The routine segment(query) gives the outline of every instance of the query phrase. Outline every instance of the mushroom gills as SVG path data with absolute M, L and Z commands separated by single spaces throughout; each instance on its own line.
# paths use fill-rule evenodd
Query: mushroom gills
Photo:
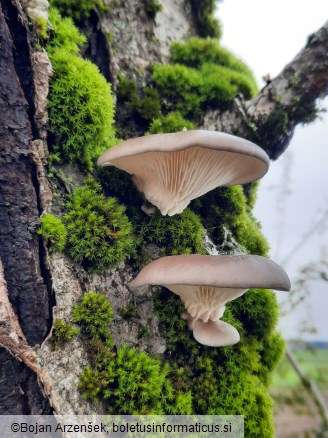
M 172 152 L 149 152 L 146 160 L 142 153 L 132 157 L 116 158 L 112 163 L 119 168 L 126 170 L 133 176 L 133 180 L 139 191 L 143 192 L 146 199 L 158 208 L 162 215 L 172 216 L 180 213 L 189 205 L 190 201 L 212 190 L 218 186 L 230 185 L 238 177 L 243 177 L 244 170 L 240 163 L 240 155 L 232 152 L 212 150 L 201 147 L 191 147 L 185 150 Z M 262 161 L 244 155 L 243 164 L 247 170 L 246 162 L 252 162 L 257 161 L 260 166 Z
M 179 295 L 184 304 L 189 315 L 196 320 L 201 320 L 206 324 L 209 320 L 216 321 L 222 317 L 224 312 L 226 303 L 239 297 L 245 293 L 248 289 L 221 288 L 210 286 L 184 285 L 166 285 L 164 286 L 174 293 Z

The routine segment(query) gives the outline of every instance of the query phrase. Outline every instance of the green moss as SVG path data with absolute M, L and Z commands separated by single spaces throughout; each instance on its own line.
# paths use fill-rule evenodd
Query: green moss
M 80 377 L 80 381 L 78 387 L 81 390 L 83 398 L 92 400 L 93 402 L 98 401 L 101 392 L 101 388 L 103 380 L 102 376 L 98 370 L 92 369 L 90 365 L 87 365 L 82 373 Z
M 85 341 L 90 355 L 92 365 L 87 366 L 82 373 L 79 386 L 83 396 L 94 401 L 101 400 L 108 408 L 108 412 L 112 414 L 191 414 L 191 395 L 190 391 L 183 392 L 173 387 L 170 365 L 163 363 L 160 358 L 151 357 L 147 354 L 125 345 L 118 349 L 113 347 L 108 327 L 112 319 L 112 307 L 105 297 L 94 292 L 84 293 L 82 302 L 73 308 L 73 319 L 82 325 L 82 330 L 86 337 Z
M 144 352 L 139 352 L 134 348 L 123 345 L 114 356 L 107 361 L 106 368 L 102 370 L 92 370 L 90 366 L 86 368 L 81 377 L 81 382 L 79 386 L 83 393 L 84 397 L 95 399 L 103 399 L 106 403 L 110 414 L 127 414 L 131 415 L 156 414 L 162 414 L 166 411 L 172 413 L 190 413 L 191 409 L 188 400 L 192 401 L 190 392 L 184 396 L 182 401 L 181 393 L 175 391 L 170 381 L 169 376 L 170 369 L 168 364 L 162 364 L 160 359 L 151 357 Z
M 120 105 L 122 103 L 128 112 L 126 118 L 136 117 L 142 125 L 143 124 L 147 123 L 160 116 L 160 97 L 158 91 L 153 88 L 145 87 L 138 93 L 137 84 L 131 79 L 126 79 L 123 75 L 119 75 L 119 83 L 117 89 L 117 96 Z
M 140 240 L 144 243 L 154 243 L 162 247 L 162 255 L 173 255 L 197 253 L 204 253 L 204 250 L 202 246 L 203 240 L 203 234 L 201 221 L 197 215 L 186 208 L 180 215 L 176 215 L 172 217 L 163 216 L 159 213 L 157 213 L 153 216 L 144 220 L 140 230 Z
M 125 414 L 141 414 L 152 413 L 156 408 L 156 403 L 160 397 L 162 387 L 168 372 L 167 366 L 161 369 L 161 361 L 157 359 L 149 357 L 146 353 L 137 351 L 136 349 L 127 347 L 125 344 L 118 352 L 117 357 L 115 361 L 111 361 L 106 372 L 106 376 L 108 383 L 105 395 L 109 402 L 112 412 L 119 412 Z M 146 380 L 147 385 L 143 384 Z
M 198 32 L 201 37 L 211 37 L 220 38 L 221 34 L 221 28 L 220 24 L 214 15 L 216 8 L 216 0 L 190 0 L 195 21 L 197 26 Z
M 225 108 L 228 103 L 232 99 L 239 93 L 243 93 L 247 99 L 254 94 L 254 86 L 251 80 L 242 73 L 233 70 L 227 67 L 211 64 L 204 64 L 198 69 L 178 64 L 172 65 L 154 65 L 152 79 L 160 94 L 166 99 L 168 108 L 175 108 L 183 114 L 181 115 L 198 118 L 203 110 L 211 108 Z
M 247 184 L 243 186 L 244 193 L 246 197 L 246 201 L 247 205 L 251 211 L 254 207 L 256 202 L 257 197 L 257 193 L 259 186 L 259 181 L 254 181 L 252 182 Z
M 150 17 L 155 18 L 155 17 L 157 13 L 158 12 L 162 10 L 162 5 L 156 0 L 143 0 L 144 6 L 147 13 Z
M 34 20 L 34 24 L 36 32 L 38 35 L 40 37 L 45 40 L 48 38 L 48 25 L 46 19 L 45 19 L 42 17 L 38 17 Z
M 216 40 L 206 40 L 199 38 L 192 38 L 186 43 L 173 43 L 171 49 L 171 65 L 153 65 L 151 83 L 152 87 L 141 88 L 132 80 L 120 75 L 117 92 L 119 108 L 124 107 L 123 111 L 119 111 L 119 121 L 121 126 L 125 127 L 130 123 L 132 118 L 138 126 L 144 129 L 151 121 L 150 133 L 167 132 L 173 132 L 173 129 L 179 130 L 182 124 L 191 126 L 192 121 L 199 122 L 204 111 L 213 108 L 224 109 L 235 96 L 240 93 L 247 98 L 253 97 L 258 90 L 255 80 L 249 68 L 242 62 L 227 51 L 219 46 Z M 185 118 L 186 122 L 181 121 Z
M 260 352 L 261 356 L 261 362 L 263 365 L 260 371 L 259 376 L 264 384 L 268 386 L 271 384 L 272 377 L 272 373 L 278 365 L 284 356 L 285 350 L 285 343 L 282 337 L 279 333 L 274 332 L 262 340 L 262 347 Z
M 212 398 L 207 404 L 206 411 L 217 415 L 226 415 L 227 411 L 231 415 L 244 415 L 245 419 L 245 435 L 254 438 L 270 438 L 274 437 L 274 428 L 272 420 L 272 401 L 266 388 L 257 377 L 247 372 L 238 372 L 238 370 L 234 370 L 229 373 L 221 372 L 217 378 L 219 385 L 217 398 Z
M 58 49 L 65 49 L 69 53 L 73 55 L 78 55 L 81 48 L 85 45 L 86 41 L 85 36 L 80 33 L 78 29 L 70 18 L 62 18 L 57 8 L 49 8 L 49 18 L 51 33 L 51 37 L 47 45 L 47 51 L 50 56 L 55 51 Z
M 257 90 L 256 85 L 254 85 L 253 80 L 244 74 L 229 67 L 228 67 L 206 63 L 201 66 L 200 71 L 203 81 L 202 88 L 208 102 L 208 105 L 212 105 L 218 107 L 227 100 L 231 100 L 238 93 L 243 94 L 246 99 L 248 99 L 255 95 Z
M 144 203 L 144 199 L 141 193 L 137 189 L 133 183 L 131 177 L 128 173 L 109 165 L 108 167 L 100 167 L 96 168 L 96 175 L 103 189 L 106 196 L 117 198 L 120 203 L 126 205 L 128 217 L 136 222 L 141 214 L 140 206 Z
M 252 82 L 252 88 L 257 91 L 257 86 L 252 72 L 247 65 L 236 57 L 230 52 L 219 45 L 216 39 L 205 39 L 197 37 L 191 37 L 186 43 L 178 42 L 171 43 L 171 63 L 176 64 L 180 64 L 195 68 L 199 68 L 204 64 L 213 64 L 228 68 L 236 72 L 242 73 L 246 77 Z
M 109 147 L 111 139 L 114 135 L 113 125 L 114 105 L 110 86 L 94 64 L 77 56 L 79 47 L 85 41 L 69 19 L 62 20 L 57 11 L 52 11 L 50 17 L 53 21 L 54 35 L 47 47 L 54 71 L 54 76 L 50 79 L 48 100 L 49 122 L 49 129 L 54 150 L 60 152 L 61 156 L 71 162 L 78 162 L 84 165 L 90 170 L 93 166 L 93 160 L 103 151 Z
M 120 314 L 124 319 L 128 319 L 139 316 L 138 315 L 137 308 L 131 303 L 127 305 L 129 306 L 123 307 L 125 308 L 120 309 Z
M 192 410 L 193 414 L 232 415 L 245 415 L 245 436 L 266 437 L 273 437 L 272 404 L 266 386 L 269 381 L 270 367 L 274 367 L 281 352 L 281 340 L 276 338 L 272 332 L 276 319 L 276 314 L 266 322 L 262 321 L 269 316 L 264 310 L 273 304 L 275 309 L 276 304 L 271 295 L 265 291 L 256 291 L 260 293 L 265 292 L 258 304 L 254 297 L 250 297 L 251 305 L 243 307 L 244 311 L 258 307 L 251 323 L 252 315 L 248 314 L 244 323 L 245 316 L 234 307 L 240 299 L 229 303 L 223 319 L 236 327 L 241 335 L 240 343 L 230 347 L 214 348 L 205 347 L 196 342 L 180 315 L 185 310 L 180 298 L 162 288 L 155 300 L 155 308 L 162 324 L 162 330 L 166 333 L 167 343 L 167 350 L 166 354 L 172 364 L 172 368 L 182 370 L 180 374 L 176 373 L 176 384 L 191 389 L 193 394 L 192 403 Z M 262 312 L 261 317 L 257 312 Z M 251 327 L 252 333 L 248 332 Z
M 253 216 L 250 212 L 249 212 L 237 218 L 237 219 L 231 228 L 232 231 L 236 237 L 236 240 L 243 246 L 247 249 L 250 254 L 254 254 L 264 256 L 268 256 L 269 252 L 269 245 L 267 240 L 263 234 L 261 229 L 260 224 Z
M 134 250 L 134 243 L 132 231 L 132 226 L 124 212 L 125 208 L 117 203 L 116 198 L 108 198 L 107 200 L 101 191 L 101 187 L 91 178 L 87 178 L 83 186 L 76 188 L 71 195 L 67 204 L 68 211 L 64 216 L 64 220 L 68 233 L 68 252 L 75 262 L 80 262 L 87 268 L 98 271 L 110 267 L 114 266 L 128 258 Z
M 138 96 L 137 95 L 137 84 L 131 79 L 127 79 L 123 74 L 119 74 L 118 76 L 119 82 L 117 88 L 117 97 L 123 100 L 137 100 Z
M 196 120 L 201 117 L 202 112 L 211 108 L 219 108 L 224 109 L 233 98 L 240 92 L 247 99 L 254 96 L 258 90 L 253 74 L 245 64 L 226 50 L 219 46 L 218 42 L 213 39 L 205 39 L 194 37 L 186 43 L 174 42 L 171 47 L 171 60 L 169 65 L 154 65 L 152 79 L 154 85 L 158 90 L 162 98 L 162 113 L 178 110 L 184 116 Z
M 62 222 L 60 218 L 59 218 L 49 213 L 40 218 L 41 227 L 37 233 L 45 238 L 50 245 L 50 252 L 59 252 L 64 250 L 66 244 L 67 236 L 67 232 L 65 226 Z
M 190 114 L 194 116 L 199 116 L 201 104 L 206 100 L 206 96 L 203 96 L 201 92 L 201 78 L 197 70 L 181 65 L 154 65 L 152 79 L 160 94 L 160 95 L 164 97 L 168 103 L 169 107 L 176 109 L 184 115 Z
M 90 62 L 71 55 L 64 50 L 59 50 L 52 54 L 51 59 L 55 74 L 50 82 L 49 99 L 48 103 L 50 131 L 55 138 L 56 147 L 68 161 L 73 162 L 77 161 L 91 169 L 93 165 L 92 160 L 108 148 L 110 139 L 114 134 L 112 125 L 114 112 L 113 103 L 110 87 L 95 65 Z
M 139 115 L 144 119 L 148 121 L 152 120 L 160 115 L 160 98 L 159 93 L 155 89 L 147 87 L 143 89 L 143 97 L 138 101 L 136 105 L 136 109 Z
M 194 124 L 186 119 L 177 111 L 176 111 L 168 114 L 168 115 L 160 117 L 154 120 L 151 124 L 149 129 L 148 134 L 171 133 L 182 131 L 185 127 L 187 130 L 191 130 L 195 128 Z
M 275 296 L 273 292 L 265 289 L 251 289 L 241 297 L 231 303 L 230 307 L 236 319 L 242 321 L 245 330 L 248 336 L 251 336 L 261 341 L 266 336 L 270 335 L 274 330 L 278 321 L 279 311 L 279 307 Z M 271 309 L 267 312 L 264 312 L 263 309 Z
M 224 240 L 224 229 L 228 228 L 232 233 L 237 242 L 246 248 L 249 253 L 265 256 L 268 254 L 269 248 L 268 243 L 261 231 L 259 223 L 256 221 L 247 205 L 246 199 L 241 186 L 235 186 L 231 187 L 220 187 L 212 191 L 200 198 L 192 202 L 191 208 L 199 214 L 214 243 L 221 245 Z
M 108 11 L 108 9 L 102 0 L 51 0 L 50 4 L 58 9 L 63 16 L 67 17 L 71 17 L 74 21 L 79 22 L 88 18 L 89 18 L 91 11 L 96 10 L 98 13 Z
M 84 333 L 94 338 L 100 338 L 104 340 L 110 338 L 109 328 L 108 327 L 112 320 L 113 313 L 111 305 L 105 296 L 93 291 L 82 294 L 83 295 L 81 303 L 74 305 L 72 312 L 72 317 L 75 322 L 80 324 Z
M 150 333 L 148 328 L 143 326 L 140 326 L 139 329 L 138 334 L 139 338 L 145 338 L 150 336 Z
M 61 349 L 64 344 L 69 341 L 74 337 L 78 335 L 79 332 L 77 328 L 68 323 L 67 323 L 63 320 L 57 319 L 54 323 L 52 331 L 52 335 L 50 339 L 51 344 L 52 344 L 54 349 L 57 350 Z
M 201 354 L 202 346 L 194 340 L 192 333 L 188 330 L 186 321 L 181 318 L 181 314 L 186 310 L 180 298 L 171 292 L 163 288 L 162 287 L 155 297 L 154 304 L 155 312 L 160 319 L 162 326 L 162 332 L 165 333 L 167 349 L 167 357 L 179 367 L 184 367 L 188 364 L 192 364 L 196 359 L 199 354 Z M 188 383 L 190 387 L 190 381 L 188 378 Z
M 266 119 L 264 123 L 265 127 L 265 129 L 268 129 L 272 134 L 270 135 L 274 136 L 279 131 L 282 133 L 286 132 L 288 124 L 288 115 L 286 111 L 280 108 L 276 110 L 270 113 L 270 114 Z

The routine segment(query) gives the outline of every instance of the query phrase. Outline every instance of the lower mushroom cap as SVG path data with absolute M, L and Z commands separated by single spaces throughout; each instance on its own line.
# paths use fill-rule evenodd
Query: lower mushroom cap
M 210 320 L 206 323 L 200 320 L 196 320 L 194 325 L 193 334 L 194 338 L 200 343 L 207 346 L 214 347 L 226 346 L 233 345 L 239 342 L 240 336 L 236 328 L 229 324 L 225 322 L 220 320 L 214 321 Z
M 134 282 L 136 288 L 147 284 L 162 285 L 178 295 L 184 303 L 188 313 L 183 314 L 182 318 L 187 320 L 189 328 L 193 331 L 195 339 L 202 344 L 210 346 L 218 346 L 233 345 L 239 341 L 239 333 L 235 328 L 224 322 L 219 320 L 223 315 L 226 303 L 241 296 L 249 287 L 272 288 L 288 291 L 290 287 L 290 281 L 284 270 L 274 262 L 264 257 L 251 255 L 217 255 L 213 256 L 193 254 L 195 255 L 169 256 L 153 261 L 140 272 Z

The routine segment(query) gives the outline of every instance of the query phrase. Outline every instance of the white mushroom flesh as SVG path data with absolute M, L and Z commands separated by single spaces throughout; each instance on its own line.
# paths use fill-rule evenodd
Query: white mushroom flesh
M 147 199 L 160 210 L 162 215 L 167 215 L 171 216 L 182 212 L 187 207 L 191 200 L 196 198 L 219 186 L 228 185 L 237 177 L 241 179 L 247 174 L 248 160 L 254 164 L 254 157 L 243 155 L 241 160 L 241 154 L 224 151 L 221 151 L 199 147 L 191 147 L 184 150 L 172 152 L 147 152 L 147 160 L 144 154 L 138 154 L 130 157 L 118 158 L 112 161 L 114 165 L 132 174 L 137 188 L 142 191 Z
M 211 320 L 215 321 L 221 318 L 224 312 L 226 303 L 244 294 L 248 289 L 221 288 L 209 286 L 179 285 L 165 285 L 165 287 L 180 296 L 189 314 L 194 321 L 200 319 L 205 323 Z

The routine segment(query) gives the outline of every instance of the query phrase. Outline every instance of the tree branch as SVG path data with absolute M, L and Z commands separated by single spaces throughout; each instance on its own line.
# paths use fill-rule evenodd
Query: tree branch
M 277 159 L 287 147 L 297 124 L 312 122 L 317 116 L 316 100 L 328 94 L 328 20 L 323 27 L 309 37 L 306 45 L 301 51 L 283 70 L 278 76 L 267 84 L 256 97 L 246 102 L 242 96 L 238 96 L 227 111 L 210 111 L 205 115 L 204 126 L 208 129 L 213 129 L 239 135 L 259 143 L 267 152 L 272 159 Z
M 304 374 L 291 350 L 286 346 L 286 357 L 297 374 L 301 381 L 303 385 L 309 393 L 316 405 L 318 409 L 323 421 L 326 427 L 328 424 L 328 410 L 326 406 L 325 402 L 315 382 L 310 379 Z

